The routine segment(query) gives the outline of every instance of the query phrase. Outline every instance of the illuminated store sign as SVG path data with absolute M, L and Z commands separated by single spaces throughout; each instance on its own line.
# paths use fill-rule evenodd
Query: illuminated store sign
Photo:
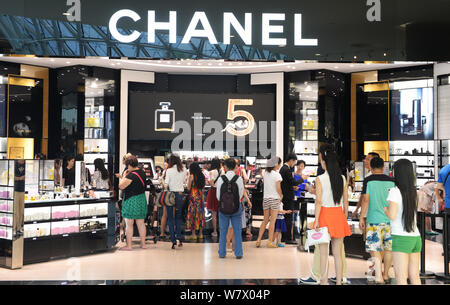
M 246 45 L 252 45 L 254 37 L 252 25 L 253 13 L 245 13 L 245 20 L 243 25 L 233 13 L 225 12 L 223 15 L 223 44 L 230 44 L 231 38 L 231 27 L 235 30 L 239 36 Z M 279 38 L 270 37 L 274 34 L 280 35 L 284 34 L 284 26 L 279 23 L 286 21 L 286 14 L 280 13 L 262 13 L 262 45 L 287 46 L 287 38 Z M 218 44 L 217 38 L 205 12 L 196 11 L 194 14 L 185 32 L 181 43 L 186 44 L 190 43 L 192 38 L 207 38 L 211 44 Z M 155 34 L 156 30 L 169 32 L 169 43 L 177 43 L 177 11 L 169 11 L 169 20 L 165 22 L 156 22 L 156 12 L 153 10 L 148 10 L 148 43 L 155 43 Z M 126 35 L 119 32 L 117 23 L 123 18 L 127 18 L 137 22 L 141 20 L 141 16 L 133 10 L 124 9 L 113 14 L 109 21 L 109 29 L 113 37 L 120 42 L 125 43 L 130 43 L 136 41 L 141 37 L 142 33 L 135 30 L 130 34 Z M 294 14 L 294 46 L 318 46 L 318 39 L 309 39 L 303 38 L 302 31 L 302 14 Z M 277 25 L 273 24 L 277 21 Z

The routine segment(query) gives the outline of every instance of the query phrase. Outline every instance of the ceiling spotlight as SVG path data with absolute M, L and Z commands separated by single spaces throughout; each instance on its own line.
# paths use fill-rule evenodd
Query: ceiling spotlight
M 72 62 L 66 62 L 66 64 L 70 64 Z
M 387 55 L 387 53 L 384 53 L 385 58 Z
M 321 54 L 320 53 L 316 53 L 315 56 L 321 56 Z
M 334 66 L 334 69 L 339 69 L 339 67 L 338 66 Z
M 357 56 L 355 54 L 354 59 L 357 59 Z

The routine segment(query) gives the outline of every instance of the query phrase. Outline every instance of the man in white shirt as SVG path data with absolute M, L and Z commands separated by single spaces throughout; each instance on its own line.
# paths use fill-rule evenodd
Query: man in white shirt
M 241 259 L 243 255 L 242 238 L 241 232 L 242 228 L 242 216 L 243 208 L 241 204 L 238 212 L 234 214 L 230 215 L 223 214 L 219 208 L 219 225 L 220 229 L 219 244 L 219 258 L 225 258 L 226 254 L 226 237 L 230 221 L 233 228 L 235 243 L 235 255 L 237 259 Z M 225 175 L 230 183 L 234 176 L 236 175 L 234 171 L 236 164 L 235 160 L 230 158 L 230 159 L 225 160 L 224 165 Z M 244 191 L 244 185 L 242 177 L 239 177 L 236 182 L 239 192 L 239 200 L 243 199 Z M 220 205 L 221 193 L 221 189 L 223 182 L 222 176 L 216 181 L 217 197 L 219 201 L 219 207 Z

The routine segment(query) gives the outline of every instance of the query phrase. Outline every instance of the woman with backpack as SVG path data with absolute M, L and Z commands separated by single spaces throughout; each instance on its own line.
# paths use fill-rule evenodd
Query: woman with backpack
M 417 225 L 417 213 L 418 207 L 417 192 L 415 184 L 415 175 L 412 162 L 406 159 L 400 159 L 394 163 L 393 172 L 396 186 L 389 190 L 389 194 L 387 199 L 389 206 L 385 208 L 385 213 L 392 221 L 391 225 L 392 239 L 392 252 L 396 281 L 397 285 L 407 285 L 407 278 L 414 285 L 421 285 L 420 274 L 419 270 L 420 264 L 420 253 L 422 249 L 422 240 Z
M 183 202 L 184 184 L 186 176 L 186 169 L 183 165 L 179 157 L 175 155 L 171 155 L 169 159 L 168 168 L 165 175 L 165 181 L 164 185 L 165 189 L 175 194 L 175 206 L 168 206 L 166 207 L 169 226 L 170 236 L 172 243 L 172 249 L 176 248 L 178 238 L 178 246 L 181 247 L 183 246 L 181 239 L 182 213 L 183 206 Z M 174 217 L 174 207 L 175 209 L 175 220 Z
M 126 223 L 126 246 L 119 249 L 128 251 L 132 250 L 132 242 L 134 221 L 136 221 L 141 241 L 141 248 L 146 250 L 146 235 L 145 220 L 148 212 L 147 201 L 145 195 L 146 186 L 145 183 L 146 175 L 144 171 L 138 167 L 138 159 L 134 156 L 130 156 L 125 160 L 125 164 L 128 168 L 125 172 L 123 176 L 120 177 L 119 185 L 119 189 L 123 191 L 123 198 L 122 215 Z
M 197 240 L 196 232 L 198 231 L 198 239 L 203 240 L 203 233 L 202 231 L 205 225 L 204 205 L 204 201 L 203 192 L 205 185 L 205 177 L 203 173 L 198 164 L 195 162 L 191 164 L 189 171 L 190 173 L 188 184 L 189 196 L 189 201 L 186 222 L 186 230 L 191 230 L 192 232 L 190 239 Z
M 213 229 L 212 236 L 217 238 L 217 215 L 219 207 L 219 203 L 216 196 L 217 192 L 215 185 L 220 175 L 220 160 L 216 158 L 211 161 L 211 170 L 209 174 L 210 179 L 209 180 L 211 188 L 208 192 L 206 201 L 207 203 L 207 209 L 212 212 L 212 221 Z
M 275 156 L 268 160 L 263 179 L 264 183 L 264 196 L 263 201 L 264 219 L 261 224 L 258 237 L 256 243 L 256 247 L 260 248 L 262 237 L 265 231 L 267 224 L 270 220 L 269 231 L 269 239 L 267 245 L 268 248 L 277 248 L 277 244 L 273 244 L 275 225 L 279 210 L 281 209 L 281 201 L 283 197 L 281 186 L 282 177 L 278 172 L 281 166 L 281 158 Z

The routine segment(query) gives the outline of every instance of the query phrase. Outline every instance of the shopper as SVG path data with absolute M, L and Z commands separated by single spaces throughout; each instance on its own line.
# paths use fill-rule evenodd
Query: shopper
M 249 180 L 245 171 L 240 166 L 240 162 L 237 158 L 233 158 L 236 164 L 235 171 L 234 169 L 235 174 L 243 178 L 244 184 L 244 196 L 241 200 L 242 206 L 243 206 L 242 221 L 242 227 L 244 227 L 245 220 L 247 216 L 245 214 L 246 212 L 244 200 L 248 202 L 250 201 L 248 195 L 248 194 L 245 188 L 245 185 L 248 181 Z M 228 249 L 231 253 L 234 249 L 234 236 L 233 227 L 229 227 L 229 229 L 227 235 L 227 245 L 229 245 Z
M 67 164 L 65 168 L 64 167 L 62 182 L 62 187 L 73 186 L 75 186 L 75 157 L 69 157 L 67 160 Z
M 178 238 L 178 246 L 181 247 L 183 246 L 181 239 L 182 216 L 184 184 L 186 175 L 186 170 L 183 166 L 179 157 L 172 154 L 169 159 L 168 168 L 165 175 L 165 189 L 175 193 L 175 206 L 166 207 L 167 211 L 168 221 L 169 225 L 170 237 L 172 244 L 172 249 L 176 248 Z M 174 208 L 175 210 L 175 221 L 174 218 Z
M 133 226 L 135 220 L 139 231 L 141 247 L 142 249 L 146 249 L 146 230 L 144 222 L 147 216 L 148 209 L 145 195 L 146 185 L 145 183 L 146 175 L 144 171 L 138 167 L 138 159 L 134 156 L 130 156 L 126 159 L 125 163 L 128 169 L 120 180 L 119 185 L 119 189 L 124 191 L 123 195 L 124 199 L 122 210 L 122 215 L 126 223 L 126 246 L 121 248 L 120 250 L 132 250 Z
M 161 228 L 160 239 L 165 240 L 166 238 L 167 218 L 168 220 L 167 214 L 167 210 L 166 206 L 163 206 L 162 208 L 163 214 L 162 212 L 161 223 Z M 162 185 L 164 185 L 166 174 L 168 167 L 169 159 L 166 159 L 164 163 L 164 168 L 160 180 Z
M 110 182 L 108 170 L 106 168 L 103 159 L 98 158 L 94 160 L 94 165 L 95 169 L 92 183 L 94 188 L 98 190 L 109 190 L 111 185 Z
M 219 177 L 220 173 L 220 159 L 213 159 L 211 162 L 211 170 L 209 174 L 210 179 L 209 182 L 211 187 L 207 195 L 207 208 L 212 214 L 212 221 L 213 229 L 212 236 L 217 238 L 217 215 L 219 207 L 219 203 L 217 199 L 217 195 L 216 182 Z
M 186 229 L 192 232 L 190 239 L 195 240 L 199 239 L 202 240 L 203 238 L 203 228 L 205 227 L 204 202 L 204 198 L 203 193 L 205 186 L 205 177 L 203 173 L 198 164 L 195 162 L 191 164 L 189 171 L 190 177 L 188 183 L 189 196 L 189 200 L 186 223 Z M 195 234 L 198 230 L 198 236 Z
M 320 248 L 318 245 L 314 250 L 313 264 L 310 277 L 308 278 L 301 278 L 300 282 L 307 285 L 316 285 L 320 284 L 320 281 L 324 271 L 321 268 L 321 260 L 320 262 L 321 254 Z M 318 175 L 323 175 L 325 172 L 321 165 L 323 158 L 322 156 L 324 155 L 326 151 L 334 151 L 334 147 L 330 144 L 324 144 L 320 147 L 318 156 L 319 162 Z M 341 253 L 341 259 L 343 267 L 343 271 L 342 284 L 350 284 L 350 282 L 347 278 L 347 264 L 345 251 L 344 242 L 342 242 Z M 312 194 L 316 194 L 316 190 L 315 187 L 311 189 Z M 336 282 L 337 278 L 335 277 L 330 279 L 331 281 Z
M 365 156 L 363 160 L 364 168 L 366 169 L 365 178 L 369 177 L 372 173 L 372 170 L 370 164 L 371 164 L 371 160 L 376 157 L 380 158 L 380 156 L 378 153 L 374 152 L 371 152 Z M 360 197 L 355 210 L 352 214 L 352 218 L 357 218 L 357 215 L 361 208 L 362 204 L 362 197 Z M 366 217 L 366 215 L 361 216 L 364 217 Z M 362 215 L 362 214 L 363 213 L 359 214 Z
M 417 193 L 415 182 L 415 175 L 412 163 L 406 159 L 400 159 L 394 163 L 394 171 L 395 187 L 390 189 L 388 197 L 389 206 L 384 208 L 386 214 L 392 221 L 391 227 L 392 229 L 392 252 L 396 281 L 397 285 L 407 285 L 407 279 L 409 278 L 411 284 L 416 285 L 421 285 L 419 269 L 420 265 L 420 253 L 422 249 L 422 240 L 417 225 L 417 212 L 418 208 Z
M 392 264 L 392 246 L 391 227 L 390 220 L 384 212 L 384 208 L 388 206 L 387 198 L 389 190 L 395 186 L 394 180 L 390 177 L 383 174 L 384 170 L 384 160 L 380 158 L 376 157 L 371 159 L 370 165 L 372 174 L 368 177 L 364 179 L 362 194 L 362 210 L 359 224 L 361 229 L 366 232 L 366 251 L 370 253 L 375 262 L 376 283 L 383 283 L 389 280 L 389 270 Z M 384 260 L 384 273 L 381 269 L 381 264 Z M 366 219 L 363 215 L 367 215 Z
M 275 156 L 267 161 L 266 168 L 263 179 L 264 185 L 263 203 L 264 217 L 263 221 L 261 224 L 258 237 L 256 243 L 256 247 L 260 247 L 262 237 L 266 229 L 267 224 L 270 222 L 269 229 L 269 237 L 267 245 L 268 248 L 277 248 L 277 244 L 273 244 L 274 238 L 275 223 L 278 215 L 278 212 L 281 208 L 281 204 L 283 197 L 281 186 L 282 178 L 278 171 L 281 165 L 281 159 Z
M 287 214 L 292 213 L 292 211 L 284 211 L 282 206 L 281 208 L 278 212 L 277 218 L 275 224 L 274 242 L 277 246 L 281 248 L 286 246 L 281 242 L 282 234 L 282 233 L 286 232 L 287 229 L 284 215 Z
M 438 182 L 440 183 L 439 187 L 437 187 L 435 191 L 438 199 L 438 202 L 439 206 L 444 206 L 444 210 L 445 214 L 450 215 L 450 177 L 449 179 L 450 173 L 450 164 L 448 164 L 440 170 L 438 177 Z M 444 198 L 441 194 L 441 189 L 445 189 L 444 196 L 445 194 Z M 447 233 L 450 238 L 450 226 L 448 226 L 448 231 Z M 449 252 L 450 250 L 450 244 L 449 246 Z
M 351 231 L 347 222 L 348 202 L 348 198 L 346 178 L 342 174 L 336 153 L 331 150 L 325 150 L 322 155 L 321 165 L 325 173 L 317 177 L 316 182 L 315 222 L 314 227 L 316 229 L 327 227 L 330 234 L 336 272 L 336 284 L 341 286 L 343 277 L 342 250 L 343 239 L 347 236 L 351 236 Z M 320 280 L 321 285 L 328 284 L 328 262 L 329 248 L 328 244 L 320 244 L 320 261 L 321 271 L 325 270 L 324 275 Z
M 217 198 L 219 202 L 219 206 L 225 204 L 225 198 L 221 198 L 221 194 L 225 194 L 226 190 L 224 183 L 230 183 L 233 190 L 233 184 L 238 190 L 238 194 L 233 192 L 233 201 L 241 201 L 244 194 L 244 185 L 242 177 L 233 178 L 236 176 L 234 170 L 236 166 L 235 160 L 231 159 L 225 160 L 224 165 L 225 175 L 220 177 L 216 182 L 217 194 Z M 242 230 L 241 224 L 242 204 L 236 213 L 230 215 L 222 213 L 219 207 L 219 217 L 220 233 L 227 232 L 230 222 L 233 228 L 235 244 L 235 255 L 237 259 L 241 259 L 243 255 L 242 241 L 241 228 Z M 219 239 L 219 258 L 225 258 L 226 254 L 226 234 L 220 234 Z M 238 198 L 234 197 L 238 196 Z
M 303 175 L 300 179 L 294 181 L 293 172 L 293 168 L 296 163 L 297 159 L 296 154 L 292 153 L 288 155 L 284 165 L 281 168 L 279 172 L 282 178 L 281 187 L 283 194 L 283 203 L 284 209 L 289 210 L 294 210 L 294 190 L 298 190 L 298 185 L 304 183 L 304 181 L 308 179 L 308 176 Z M 293 228 L 293 219 L 292 214 L 286 214 L 285 219 L 287 227 L 287 231 L 283 235 L 283 240 L 288 244 L 296 244 L 296 242 L 292 233 L 293 233 L 292 226 Z
M 298 185 L 298 189 L 294 192 L 296 203 L 294 207 L 294 211 L 299 212 L 300 220 L 300 235 L 302 236 L 304 232 L 304 225 L 307 218 L 307 203 L 304 195 L 306 191 L 312 191 L 310 186 L 308 180 L 304 180 L 303 183 Z M 303 170 L 305 169 L 306 163 L 304 160 L 298 160 L 296 164 L 296 170 L 294 173 L 294 180 L 301 180 L 303 176 Z
M 131 155 L 132 154 L 128 153 L 124 155 L 122 159 L 122 164 L 124 165 L 124 169 L 122 173 L 123 174 L 116 173 L 115 175 L 119 180 L 123 178 L 124 175 L 128 169 L 126 163 L 127 158 L 131 156 Z M 122 211 L 123 203 L 123 191 L 119 190 L 119 195 L 118 206 L 120 211 Z M 121 228 L 124 233 L 125 231 L 125 221 L 123 217 L 121 212 L 120 223 L 120 228 Z M 125 232 L 124 235 L 122 237 L 122 241 L 126 240 L 125 239 Z

